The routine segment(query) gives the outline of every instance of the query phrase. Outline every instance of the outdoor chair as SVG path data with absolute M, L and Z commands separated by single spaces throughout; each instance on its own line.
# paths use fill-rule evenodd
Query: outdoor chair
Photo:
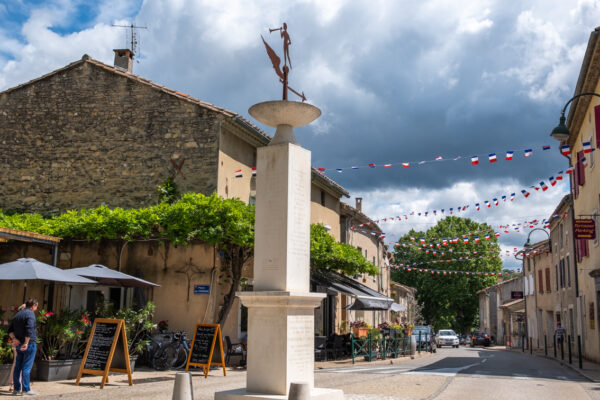
M 225 336 L 226 346 L 227 348 L 225 361 L 226 365 L 229 365 L 230 359 L 233 356 L 237 356 L 241 357 L 238 366 L 242 367 L 246 365 L 246 351 L 242 343 L 232 343 L 229 336 Z
M 327 361 L 327 348 L 326 350 L 327 338 L 324 336 L 315 336 L 315 361 Z
M 327 339 L 327 343 L 326 347 L 327 351 L 327 358 L 329 359 L 330 353 L 333 359 L 333 360 L 337 360 L 338 356 L 343 356 L 345 349 L 344 344 L 344 340 L 343 336 L 334 334 Z

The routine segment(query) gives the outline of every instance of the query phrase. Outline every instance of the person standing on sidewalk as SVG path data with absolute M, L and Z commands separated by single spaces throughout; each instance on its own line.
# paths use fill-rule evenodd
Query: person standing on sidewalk
M 562 351 L 564 340 L 565 334 L 566 336 L 566 332 L 565 328 L 561 327 L 561 323 L 562 322 L 558 321 L 557 326 L 555 330 L 555 337 L 557 345 L 560 349 Z
M 15 368 L 17 357 L 17 347 L 15 343 L 11 340 L 12 347 L 13 353 L 13 361 L 9 378 L 9 384 L 10 386 L 9 391 L 13 392 L 14 390 L 14 380 L 13 376 Z M 22 304 L 22 305 L 18 307 L 17 311 L 21 311 L 26 308 L 26 304 Z
M 26 308 L 18 312 L 13 319 L 9 327 L 8 333 L 17 350 L 17 356 L 16 363 L 13 375 L 14 389 L 13 394 L 18 395 L 21 391 L 23 395 L 35 396 L 38 394 L 30 389 L 30 374 L 35 357 L 36 349 L 36 340 L 37 336 L 35 312 L 38 307 L 38 300 L 30 298 L 25 302 Z

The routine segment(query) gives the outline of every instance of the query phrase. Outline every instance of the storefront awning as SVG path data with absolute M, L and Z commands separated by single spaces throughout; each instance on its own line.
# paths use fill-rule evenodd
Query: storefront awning
M 311 283 L 321 287 L 325 287 L 328 294 L 338 293 L 342 293 L 353 297 L 354 301 L 351 305 L 345 307 L 346 309 L 355 310 L 389 310 L 393 302 L 392 299 L 350 278 L 329 270 L 320 270 L 318 271 L 311 271 Z
M 392 311 L 397 312 L 405 311 L 407 310 L 407 306 L 406 305 L 402 305 L 397 303 L 392 303 L 391 308 Z

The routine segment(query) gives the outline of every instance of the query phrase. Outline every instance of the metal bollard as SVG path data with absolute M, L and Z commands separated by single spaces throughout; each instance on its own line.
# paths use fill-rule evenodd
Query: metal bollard
M 522 348 L 522 352 L 526 351 L 525 350 L 525 337 L 523 336 L 521 336 Z
M 532 338 L 529 338 L 529 345 L 530 353 L 531 355 L 533 350 L 532 343 Z
M 549 355 L 548 354 L 547 343 L 547 337 L 548 336 L 544 335 L 544 346 L 545 356 Z
M 561 344 L 561 360 L 564 361 L 564 336 Z
M 421 344 L 422 346 L 421 337 L 421 331 L 419 331 L 419 335 L 418 337 L 419 339 L 417 344 L 418 350 L 419 355 L 421 352 Z
M 557 358 L 557 350 L 556 346 L 557 346 L 556 336 L 554 336 L 553 339 L 553 344 L 554 358 Z
M 310 386 L 307 382 L 303 382 L 293 383 L 293 381 L 290 385 L 288 400 L 311 400 L 311 395 Z
M 581 337 L 579 334 L 577 338 L 578 346 L 578 355 L 579 369 L 582 369 L 582 359 L 581 342 Z
M 571 337 L 572 336 L 568 335 L 568 354 L 569 364 L 572 364 L 572 360 L 571 343 Z

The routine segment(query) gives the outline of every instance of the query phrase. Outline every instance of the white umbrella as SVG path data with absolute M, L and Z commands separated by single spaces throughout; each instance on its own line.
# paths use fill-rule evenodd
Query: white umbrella
M 156 287 L 161 286 L 156 284 L 109 268 L 103 265 L 97 264 L 93 264 L 87 267 L 76 268 L 68 270 L 68 271 L 83 277 L 93 279 L 98 282 L 98 284 L 110 286 L 137 287 Z
M 85 278 L 73 273 L 69 270 L 64 270 L 42 262 L 32 258 L 20 258 L 18 260 L 2 264 L 0 264 L 0 280 L 43 280 L 66 283 L 91 284 L 96 284 L 96 281 Z

